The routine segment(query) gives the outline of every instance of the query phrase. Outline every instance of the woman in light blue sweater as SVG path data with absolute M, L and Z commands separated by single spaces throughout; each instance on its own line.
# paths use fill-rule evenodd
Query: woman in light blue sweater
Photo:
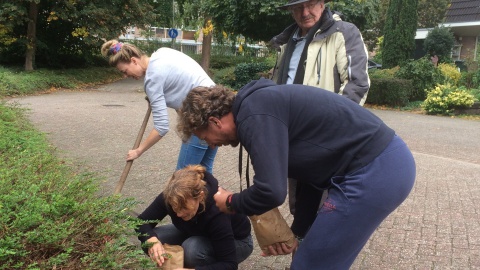
M 119 70 L 127 77 L 137 79 L 144 78 L 144 89 L 151 104 L 154 127 L 146 139 L 135 149 L 130 150 L 127 155 L 127 161 L 135 159 L 139 157 L 162 138 L 169 130 L 169 120 L 167 107 L 172 108 L 178 111 L 184 99 L 190 90 L 198 86 L 211 86 L 215 84 L 197 62 L 185 54 L 176 50 L 168 48 L 160 48 L 149 57 L 142 51 L 134 45 L 120 42 L 116 40 L 111 40 L 104 43 L 101 48 L 102 55 L 108 58 L 109 64 Z M 203 141 L 196 137 L 192 137 L 188 142 L 182 143 L 177 164 L 177 170 L 192 164 L 200 164 L 206 168 L 208 172 L 212 173 L 213 163 L 217 148 L 212 149 Z

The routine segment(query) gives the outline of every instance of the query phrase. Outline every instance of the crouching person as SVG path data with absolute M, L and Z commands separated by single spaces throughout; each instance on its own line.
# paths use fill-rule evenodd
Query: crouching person
M 184 267 L 188 269 L 237 269 L 239 263 L 246 259 L 253 251 L 253 245 L 250 222 L 246 215 L 242 214 L 229 215 L 221 212 L 215 204 L 213 196 L 218 190 L 218 181 L 200 165 L 191 165 L 176 171 L 171 178 L 163 192 L 140 214 L 138 218 L 147 221 L 160 221 L 169 215 L 173 223 L 156 227 L 157 223 L 148 223 L 140 225 L 137 230 L 141 242 L 149 245 L 143 249 L 153 261 L 160 267 L 165 262 L 165 258 L 161 255 L 165 253 L 163 244 L 180 245 L 184 248 Z

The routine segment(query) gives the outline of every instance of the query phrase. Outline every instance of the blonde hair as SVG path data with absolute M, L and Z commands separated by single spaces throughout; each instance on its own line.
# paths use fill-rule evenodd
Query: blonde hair
M 200 165 L 189 165 L 173 173 L 164 190 L 163 193 L 167 207 L 171 206 L 176 213 L 182 209 L 186 208 L 187 200 L 192 198 L 196 199 L 200 197 L 203 191 L 204 196 L 200 203 L 204 209 L 201 212 L 205 211 L 205 203 L 208 192 L 205 181 L 203 180 L 206 169 Z
M 105 57 L 107 57 L 110 65 L 115 67 L 119 63 L 130 63 L 132 57 L 136 57 L 140 59 L 144 56 L 147 56 L 144 52 L 134 45 L 132 44 L 119 42 L 118 40 L 110 40 L 106 42 L 101 46 L 101 54 Z

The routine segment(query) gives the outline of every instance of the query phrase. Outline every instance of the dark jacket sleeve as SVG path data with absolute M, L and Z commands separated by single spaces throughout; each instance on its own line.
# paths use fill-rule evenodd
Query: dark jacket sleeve
M 343 33 L 345 40 L 345 45 L 346 55 L 349 57 L 348 62 L 349 67 L 342 72 L 347 72 L 348 81 L 343 89 L 343 95 L 352 100 L 358 104 L 363 105 L 370 87 L 367 61 L 368 63 L 368 55 L 360 32 L 356 26 L 350 23 L 342 23 L 342 25 L 345 29 Z
M 144 222 L 137 227 L 136 231 L 138 234 L 138 238 L 142 244 L 148 239 L 154 236 L 157 237 L 157 236 L 153 229 L 155 228 L 159 221 L 161 221 L 168 214 L 163 195 L 163 192 L 137 217 L 143 221 L 149 221 L 148 223 Z M 149 250 L 143 249 L 146 253 Z
M 244 190 L 239 194 L 234 194 L 232 198 L 232 206 L 235 211 L 249 215 L 258 215 L 277 207 L 283 203 L 287 194 L 288 162 L 288 126 L 280 120 L 274 117 L 266 115 L 252 115 L 237 125 L 237 129 L 242 129 L 236 133 L 241 136 L 240 141 L 244 142 L 244 147 L 250 155 L 255 174 L 253 178 L 253 184 L 249 188 Z

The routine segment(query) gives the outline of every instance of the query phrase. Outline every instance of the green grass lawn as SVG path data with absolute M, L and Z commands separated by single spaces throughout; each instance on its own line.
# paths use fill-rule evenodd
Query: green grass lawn
M 15 69 L 9 69 L 0 67 L 0 97 L 19 95 L 26 95 L 49 90 L 53 88 L 67 88 L 72 89 L 111 82 L 122 78 L 121 73 L 114 68 L 107 68 L 97 67 L 82 69 L 54 70 L 44 70 L 42 69 L 28 72 L 26 71 Z

